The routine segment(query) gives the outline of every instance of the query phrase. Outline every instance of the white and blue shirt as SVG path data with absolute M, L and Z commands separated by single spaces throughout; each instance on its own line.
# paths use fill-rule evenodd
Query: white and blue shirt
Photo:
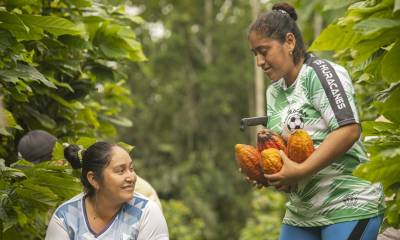
M 46 240 L 132 240 L 169 240 L 167 224 L 161 210 L 157 204 L 145 197 L 135 192 L 134 196 L 131 201 L 125 203 L 107 227 L 100 233 L 96 234 L 91 230 L 89 226 L 84 203 L 85 195 L 84 193 L 79 194 L 61 205 L 57 208 L 52 217 L 49 224 L 46 235 Z

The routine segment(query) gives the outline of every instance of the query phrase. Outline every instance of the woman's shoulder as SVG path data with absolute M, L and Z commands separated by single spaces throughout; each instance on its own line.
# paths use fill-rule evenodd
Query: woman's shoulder
M 81 208 L 82 204 L 81 203 L 84 196 L 84 193 L 81 193 L 77 195 L 68 200 L 60 205 L 55 211 L 55 215 L 60 216 L 58 215 L 63 215 L 68 212 L 74 211 Z
M 146 208 L 150 205 L 151 205 L 151 200 L 147 197 L 140 193 L 136 192 L 134 192 L 134 196 L 133 197 L 130 201 L 125 204 L 127 208 L 133 208 L 142 210 Z
M 142 212 L 151 212 L 160 208 L 155 202 L 151 200 L 147 197 L 139 193 L 135 192 L 133 197 L 129 202 L 125 203 L 124 208 L 124 212 L 129 215 L 138 215 L 143 216 Z

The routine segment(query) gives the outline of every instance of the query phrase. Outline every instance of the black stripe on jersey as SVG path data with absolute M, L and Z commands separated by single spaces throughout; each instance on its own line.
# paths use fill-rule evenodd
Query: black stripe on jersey
M 342 84 L 337 74 L 334 69 L 329 62 L 324 60 L 313 57 L 311 61 L 307 61 L 309 65 L 313 68 L 317 75 L 324 89 L 339 126 L 343 126 L 352 123 L 356 123 L 355 117 L 350 105 L 349 101 L 347 97 Z

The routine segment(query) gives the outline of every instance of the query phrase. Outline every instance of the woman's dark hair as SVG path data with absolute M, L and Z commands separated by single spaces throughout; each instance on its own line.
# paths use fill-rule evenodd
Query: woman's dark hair
M 87 177 L 87 172 L 92 171 L 95 175 L 96 179 L 101 180 L 103 176 L 102 175 L 103 170 L 109 163 L 111 159 L 111 149 L 116 145 L 105 142 L 97 142 L 92 145 L 86 150 L 82 150 L 79 146 L 72 144 L 64 149 L 64 155 L 67 160 L 71 165 L 73 169 L 77 169 L 82 168 L 81 181 L 86 191 L 88 196 L 94 196 L 95 190 L 88 180 Z
M 286 37 L 287 33 L 291 33 L 295 36 L 296 44 L 293 53 L 293 60 L 295 64 L 299 63 L 301 57 L 305 56 L 306 51 L 302 35 L 296 23 L 297 18 L 297 14 L 294 8 L 290 5 L 286 3 L 278 3 L 273 5 L 272 10 L 259 16 L 251 25 L 248 32 L 249 36 L 253 32 L 261 36 L 270 38 L 275 39 L 283 43 L 286 41 Z

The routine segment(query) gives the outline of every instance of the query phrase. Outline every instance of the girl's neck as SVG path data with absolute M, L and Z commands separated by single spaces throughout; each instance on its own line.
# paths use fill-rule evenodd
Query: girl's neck
M 284 80 L 286 84 L 287 87 L 289 87 L 294 83 L 297 78 L 302 67 L 304 61 L 304 57 L 301 57 L 299 61 L 288 73 L 284 78 Z

